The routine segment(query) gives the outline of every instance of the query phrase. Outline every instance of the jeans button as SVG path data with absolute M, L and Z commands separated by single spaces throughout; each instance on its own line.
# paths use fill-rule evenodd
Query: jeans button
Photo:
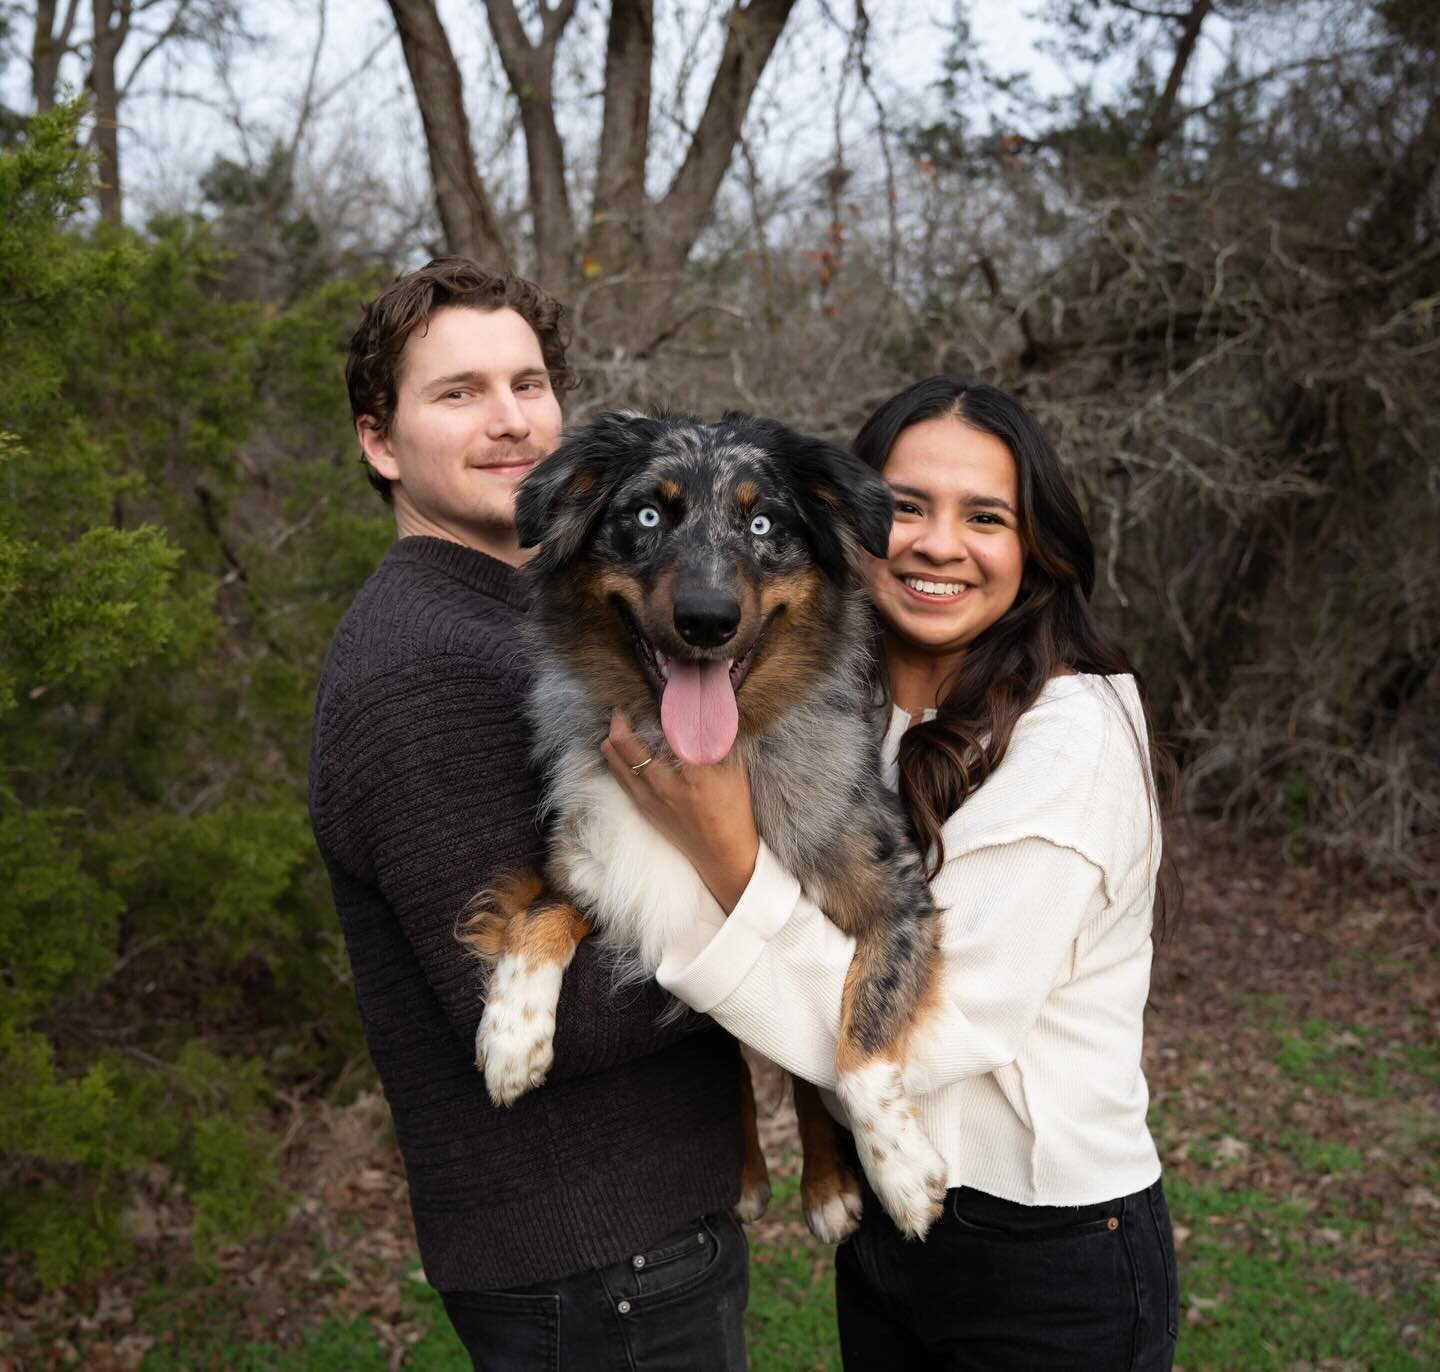
M 631 1301 L 622 1299 L 617 1306 L 618 1312 L 623 1315 L 629 1313 L 631 1309 Z
M 644 1268 L 646 1261 L 644 1255 L 635 1255 L 632 1259 L 632 1266 L 636 1269 Z

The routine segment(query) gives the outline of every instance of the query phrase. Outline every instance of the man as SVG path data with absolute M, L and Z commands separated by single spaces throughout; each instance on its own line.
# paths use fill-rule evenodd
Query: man
M 618 998 L 596 949 L 583 943 L 565 977 L 549 1080 L 507 1110 L 492 1105 L 474 1059 L 484 980 L 453 934 L 466 899 L 504 871 L 540 865 L 544 851 L 524 707 L 526 683 L 520 633 L 526 602 L 512 508 L 520 480 L 559 443 L 559 393 L 568 384 L 560 306 L 530 282 L 449 257 L 393 282 L 368 308 L 351 345 L 346 381 L 367 474 L 394 511 L 398 538 L 339 626 L 319 682 L 309 780 L 312 824 L 332 882 L 367 1040 L 396 1123 L 422 1260 L 477 1368 L 742 1368 L 747 1249 L 729 1211 L 739 1195 L 739 1061 L 733 1041 L 709 1026 L 657 1024 L 664 1000 L 655 986 Z

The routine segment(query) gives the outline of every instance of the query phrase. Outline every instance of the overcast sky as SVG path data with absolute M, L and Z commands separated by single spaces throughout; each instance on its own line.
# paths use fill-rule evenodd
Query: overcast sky
M 241 109 L 253 153 L 263 152 L 268 136 L 286 139 L 293 128 L 319 32 L 321 0 L 255 0 L 241 7 L 256 43 L 237 46 L 224 73 L 208 52 L 195 48 L 166 49 L 147 66 L 122 112 L 122 167 L 129 216 L 197 204 L 197 177 L 217 154 L 246 161 L 234 110 Z M 311 125 L 307 147 L 318 177 L 355 157 L 365 158 L 400 198 L 428 196 L 429 187 L 416 105 L 385 0 L 329 0 L 314 89 L 328 98 Z M 752 134 L 765 177 L 779 184 L 811 178 L 834 158 L 833 92 L 843 64 L 845 35 L 825 20 L 823 0 L 801 0 L 752 107 Z M 920 119 L 941 72 L 954 0 L 871 0 L 873 83 L 893 123 Z M 440 11 L 464 75 L 468 113 L 476 131 L 477 156 L 500 200 L 521 198 L 523 167 L 498 67 L 479 0 L 440 0 Z M 663 102 L 688 62 L 694 66 L 684 110 L 692 122 L 703 99 L 722 33 L 717 22 L 699 23 L 704 5 L 660 2 L 657 23 L 656 99 Z M 561 51 L 562 129 L 572 143 L 597 136 L 605 6 L 582 4 Z M 1003 70 L 1025 69 L 1042 92 L 1065 90 L 1067 76 L 1035 46 L 1041 29 L 1014 0 L 971 0 L 972 29 L 984 57 Z M 847 164 L 874 173 L 876 112 L 871 98 L 852 81 L 842 126 Z M 680 152 L 681 138 L 667 126 L 657 129 L 654 172 L 660 189 Z M 27 106 L 25 63 L 12 61 L 5 84 L 7 104 Z M 1199 81 L 1215 69 L 1222 57 L 1213 41 L 1199 66 Z M 829 0 L 829 11 L 848 20 L 848 0 Z

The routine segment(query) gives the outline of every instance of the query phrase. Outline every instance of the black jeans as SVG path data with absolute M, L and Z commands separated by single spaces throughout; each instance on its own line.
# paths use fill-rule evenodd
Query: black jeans
M 748 1246 L 742 1229 L 729 1214 L 712 1214 L 687 1224 L 612 1266 L 504 1291 L 441 1293 L 445 1308 L 477 1372 L 732 1372 L 745 1372 L 743 1318 L 748 1288 Z
M 1171 1223 L 1160 1181 L 1146 1190 L 1102 1204 L 1079 1207 L 1026 1207 L 963 1187 L 950 1190 L 944 1211 L 923 1243 L 906 1240 L 866 1185 L 860 1230 L 836 1251 L 836 1295 L 840 1341 L 845 1372 L 923 1372 L 929 1368 L 949 1372 L 1054 1372 L 1165 1372 L 1172 1364 L 1178 1328 L 1177 1280 Z

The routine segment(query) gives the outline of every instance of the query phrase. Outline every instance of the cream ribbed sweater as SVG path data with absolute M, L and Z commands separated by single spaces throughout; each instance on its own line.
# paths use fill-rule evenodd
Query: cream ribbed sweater
M 1017 724 L 1001 767 L 943 826 L 945 861 L 932 886 L 943 915 L 943 972 L 939 1004 L 912 1050 L 909 1074 L 926 1133 L 947 1161 L 949 1186 L 969 1186 L 1024 1205 L 1081 1205 L 1129 1194 L 1154 1183 L 1161 1167 L 1146 1124 L 1147 1090 L 1140 1063 L 1143 1011 L 1149 984 L 1153 900 L 1160 836 L 1143 769 L 1144 719 L 1133 678 L 1072 675 L 1052 680 Z M 763 843 L 752 879 L 731 916 L 700 926 L 667 951 L 657 975 L 666 988 L 772 1060 L 825 1088 L 832 1088 L 841 991 L 854 942 L 832 925 Z M 908 718 L 897 709 L 884 746 L 891 770 Z

